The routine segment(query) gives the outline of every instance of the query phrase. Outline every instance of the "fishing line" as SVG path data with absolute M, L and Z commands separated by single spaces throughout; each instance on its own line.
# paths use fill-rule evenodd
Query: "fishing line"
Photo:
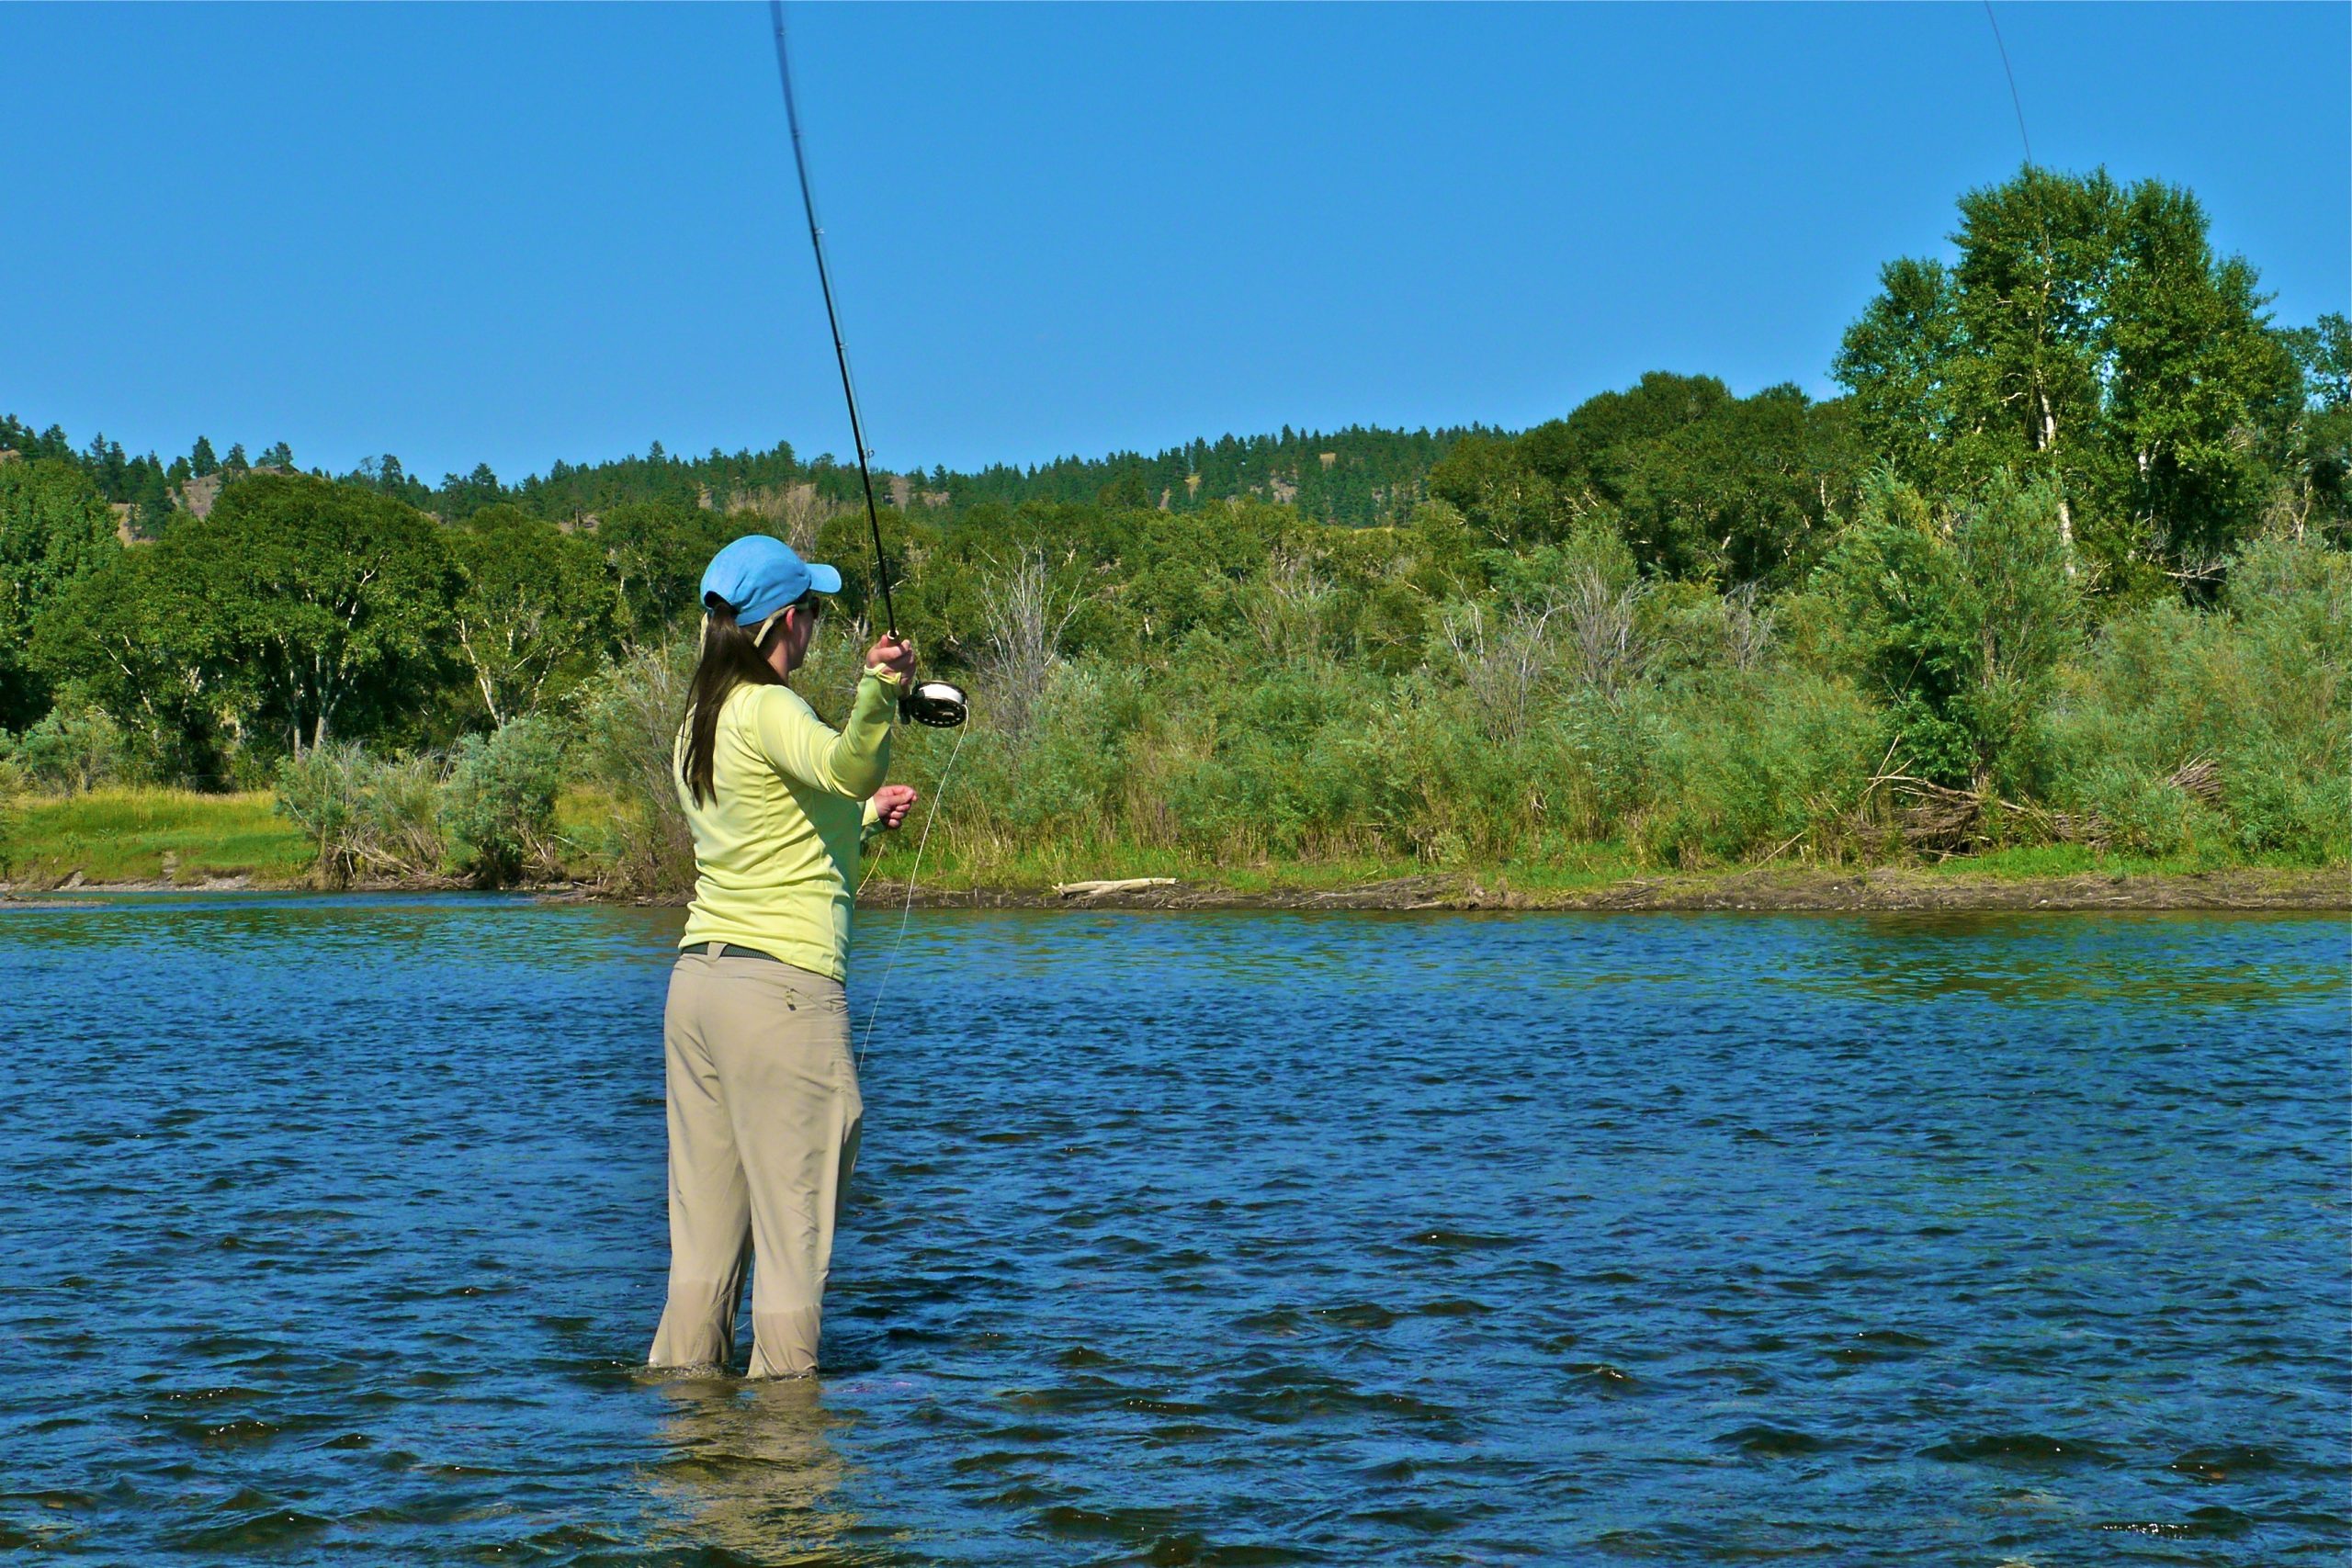
M 2030 167 L 2033 162 L 2026 123 L 2014 74 L 1990 0 L 1984 0 L 1984 9 L 1994 34 L 2010 91 L 2025 153 L 2025 162 Z
M 865 1029 L 855 1054 L 853 1068 L 862 1068 L 863 1057 L 875 1032 L 876 1022 L 908 930 L 922 858 L 932 829 L 941 809 L 960 749 L 967 732 L 959 730 L 949 758 L 941 773 L 909 875 L 901 921 L 871 1008 Z

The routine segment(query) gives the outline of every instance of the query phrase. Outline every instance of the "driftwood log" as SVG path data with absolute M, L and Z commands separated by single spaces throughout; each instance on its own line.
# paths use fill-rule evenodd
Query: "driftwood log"
M 1170 877 L 1139 877 L 1136 878 L 1082 881 L 1054 885 L 1051 890 L 1056 896 L 1067 899 L 1083 899 L 1104 895 L 1127 893 L 1152 887 L 1175 886 L 1176 879 Z

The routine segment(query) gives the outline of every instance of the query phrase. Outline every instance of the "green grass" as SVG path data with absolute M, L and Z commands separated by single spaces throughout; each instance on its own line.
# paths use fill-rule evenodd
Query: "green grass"
M 12 824 L 0 812 L 0 859 L 6 862 L 6 880 L 24 887 L 53 886 L 78 871 L 92 883 L 163 882 L 193 885 L 210 877 L 247 876 L 266 886 L 299 886 L 311 881 L 315 850 L 297 827 L 276 810 L 270 791 L 210 794 L 152 787 L 119 787 L 68 796 L 25 795 L 15 801 Z M 566 854 L 567 870 L 583 877 L 593 874 L 599 831 L 621 807 L 607 791 L 570 787 L 559 797 L 556 828 L 568 845 L 582 846 Z
M 310 869 L 313 853 L 299 829 L 274 811 L 274 797 L 266 792 L 212 795 L 158 788 L 111 788 L 67 797 L 28 797 L 17 800 L 5 848 L 13 881 L 34 886 L 55 884 L 78 870 L 90 882 L 165 881 L 165 856 L 174 857 L 169 880 L 192 884 L 207 877 L 245 874 L 270 885 L 300 881 Z
M 275 810 L 275 795 L 266 791 L 213 794 L 151 787 L 119 787 L 67 796 L 22 795 L 0 814 L 0 880 L 22 886 L 52 886 L 78 871 L 92 883 L 161 882 L 193 885 L 212 877 L 247 876 L 266 886 L 299 886 L 311 881 L 315 850 L 297 827 Z M 582 877 L 593 874 L 599 831 L 621 807 L 606 791 L 571 787 L 558 798 L 557 831 L 574 850 L 566 854 L 567 870 Z
M 300 886 L 311 872 L 311 847 L 263 791 L 216 795 L 157 788 L 111 788 L 71 797 L 22 796 L 15 804 L 13 827 L 1 828 L 13 880 L 20 886 L 51 886 L 77 871 L 95 884 L 167 880 L 187 884 L 215 876 L 247 875 L 264 886 Z M 1438 873 L 1534 897 L 1590 892 L 1637 878 L 1701 883 L 1753 870 L 1735 865 L 1697 873 L 1672 873 L 1642 866 L 1621 842 L 1547 843 L 1510 860 L 1480 865 L 1434 865 L 1406 859 L 1359 856 L 1223 863 L 1178 851 L 1127 845 L 1074 844 L 989 853 L 969 861 L 956 854 L 944 822 L 926 850 L 920 877 L 932 889 L 1034 888 L 1082 879 L 1167 876 L 1249 894 L 1329 891 Z M 1909 868 L 1931 878 L 2045 879 L 2086 876 L 2159 876 L 2296 863 L 2290 857 L 2144 856 L 2095 852 L 2079 844 L 2011 847 Z M 557 830 L 576 850 L 566 857 L 573 875 L 593 877 L 600 829 L 630 807 L 605 791 L 573 786 L 559 798 Z M 903 879 L 912 867 L 921 815 L 890 841 L 869 869 L 885 880 Z M 1768 870 L 1800 879 L 1829 868 L 1783 860 Z

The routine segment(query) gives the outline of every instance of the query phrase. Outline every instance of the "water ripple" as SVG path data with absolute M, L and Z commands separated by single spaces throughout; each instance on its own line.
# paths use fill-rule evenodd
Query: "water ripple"
M 2230 1565 L 2344 1557 L 2346 1358 L 2346 930 L 2334 919 L 2165 916 L 1548 917 L 934 914 L 912 926 L 866 1071 L 867 1142 L 834 1273 L 821 1382 L 773 1385 L 639 1369 L 665 1269 L 658 1013 L 676 913 L 450 897 L 127 897 L 0 914 L 0 1551 L 121 1562 L 683 1564 L 2131 1562 Z

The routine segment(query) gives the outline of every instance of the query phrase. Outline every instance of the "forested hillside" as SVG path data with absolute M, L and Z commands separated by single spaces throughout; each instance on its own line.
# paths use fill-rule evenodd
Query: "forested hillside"
M 2346 854 L 2352 328 L 2273 321 L 2251 263 L 2212 253 L 2202 209 L 2182 189 L 2030 170 L 1961 199 L 1952 260 L 1895 259 L 1826 361 L 1845 395 L 1821 402 L 1787 385 L 1744 396 L 1691 369 L 1655 372 L 1527 430 L 1292 432 L 1022 468 L 884 478 L 902 628 L 977 694 L 946 852 L 966 868 L 1277 860 L 1557 864 L 1599 843 L 1659 865 L 1932 856 L 2029 841 L 2307 861 Z M 794 452 L 639 456 L 503 481 L 485 468 L 428 486 L 387 455 L 342 476 L 303 472 L 288 446 L 196 448 L 168 463 L 9 420 L 0 426 L 0 793 L 150 779 L 210 789 L 270 785 L 317 835 L 324 872 L 440 866 L 496 881 L 543 853 L 560 785 L 610 790 L 614 879 L 655 886 L 676 868 L 659 780 L 701 564 L 729 536 L 764 528 L 843 567 L 851 581 L 808 689 L 823 706 L 873 588 L 854 467 Z M 906 757 L 921 779 L 944 761 L 940 737 L 910 736 Z
M 1091 460 L 1073 457 L 1026 468 L 996 464 L 971 475 L 937 468 L 876 475 L 897 506 L 957 512 L 980 502 L 1063 502 L 1189 512 L 1223 502 L 1256 498 L 1287 504 L 1315 521 L 1360 526 L 1395 521 L 1424 497 L 1430 467 L 1468 431 L 1407 432 L 1352 427 L 1328 434 L 1285 428 L 1278 434 L 1200 440 L 1148 457 L 1125 452 Z M 390 453 L 372 457 L 340 476 L 313 468 L 311 476 L 375 491 L 450 524 L 463 522 L 488 506 L 507 505 L 536 517 L 578 524 L 616 506 L 637 503 L 683 504 L 724 513 L 752 512 L 774 521 L 861 503 L 855 465 L 826 454 L 802 461 L 788 442 L 769 450 L 676 457 L 657 441 L 641 456 L 579 465 L 556 460 L 546 473 L 506 483 L 485 465 L 427 486 Z M 100 432 L 80 447 L 58 426 L 38 431 L 10 413 L 0 417 L 0 450 L 79 466 L 101 498 L 117 504 L 130 537 L 158 538 L 175 514 L 207 512 L 220 485 L 255 471 L 297 471 L 292 449 L 281 441 L 250 460 L 242 443 L 219 457 L 209 438 L 199 437 L 192 452 L 165 463 L 152 453 L 134 457 Z

